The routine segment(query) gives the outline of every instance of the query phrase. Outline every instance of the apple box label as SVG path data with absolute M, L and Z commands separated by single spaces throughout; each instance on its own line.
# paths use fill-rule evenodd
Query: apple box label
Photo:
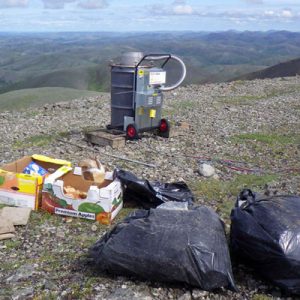
M 71 210 L 59 208 L 55 208 L 55 214 L 68 216 L 73 217 L 78 217 L 91 220 L 95 220 L 95 213 L 82 212 L 78 211 Z

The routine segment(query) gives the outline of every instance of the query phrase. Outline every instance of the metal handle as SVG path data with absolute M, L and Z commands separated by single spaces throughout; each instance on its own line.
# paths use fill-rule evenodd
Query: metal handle
M 143 57 L 136 66 L 136 70 L 139 67 L 144 60 L 154 60 L 156 61 L 166 59 L 166 60 L 161 66 L 161 68 L 163 68 L 169 60 L 170 59 L 172 55 L 170 54 L 146 54 L 148 55 L 144 55 Z
M 171 86 L 159 88 L 162 90 L 160 91 L 170 91 L 177 88 L 184 80 L 186 76 L 186 67 L 183 61 L 178 57 L 174 55 L 170 54 L 148 54 L 143 57 L 136 66 L 136 73 L 138 68 L 144 60 L 152 60 L 156 61 L 161 60 L 165 60 L 161 67 L 162 69 L 168 63 L 170 59 L 174 59 L 176 61 L 181 65 L 182 69 L 182 73 L 180 78 L 175 84 Z

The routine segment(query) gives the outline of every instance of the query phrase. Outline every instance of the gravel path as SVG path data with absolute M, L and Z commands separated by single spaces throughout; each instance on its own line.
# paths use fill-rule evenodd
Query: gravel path
M 155 169 L 115 159 L 105 155 L 99 155 L 100 159 L 110 170 L 117 166 L 132 171 L 138 176 L 152 180 L 156 179 L 166 182 L 182 180 L 186 181 L 197 197 L 197 203 L 210 206 L 217 210 L 229 228 L 229 214 L 238 190 L 246 185 L 257 191 L 268 193 L 300 193 L 300 77 L 267 80 L 241 81 L 229 83 L 186 86 L 165 95 L 164 113 L 174 126 L 174 136 L 168 140 L 146 132 L 140 140 L 126 143 L 125 149 L 113 150 L 109 147 L 101 148 L 105 152 L 157 165 Z M 195 299 L 265 299 L 283 296 L 279 290 L 260 279 L 247 268 L 234 262 L 234 274 L 237 285 L 240 291 L 234 294 L 225 290 L 221 290 L 211 293 L 183 286 L 146 282 L 120 277 L 98 276 L 85 262 L 85 255 L 88 249 L 109 228 L 99 225 L 95 226 L 89 221 L 74 219 L 70 222 L 66 219 L 41 212 L 33 212 L 28 227 L 18 227 L 15 239 L 0 243 L 0 299 L 58 299 L 178 299 L 182 300 Z M 110 120 L 109 95 L 104 93 L 100 97 L 76 100 L 18 112 L 0 112 L 1 127 L 0 134 L 1 143 L 0 154 L 0 163 L 4 164 L 25 155 L 37 153 L 70 160 L 74 163 L 93 155 L 91 151 L 84 150 L 57 140 L 62 137 L 70 142 L 88 146 L 83 140 L 83 130 L 106 126 Z M 207 179 L 199 175 L 199 160 L 207 160 L 212 158 L 210 162 L 217 169 L 218 179 Z M 219 159 L 233 160 L 240 170 L 234 170 L 227 165 L 222 164 Z M 131 209 L 126 207 L 117 219 L 122 219 Z M 181 121 L 190 125 L 189 129 L 178 126 Z

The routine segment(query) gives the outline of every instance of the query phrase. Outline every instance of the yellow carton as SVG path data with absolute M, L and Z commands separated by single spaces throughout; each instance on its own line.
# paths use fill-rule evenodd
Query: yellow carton
M 25 167 L 32 162 L 36 163 L 47 171 L 48 175 L 54 173 L 63 166 L 71 166 L 70 162 L 65 160 L 55 159 L 41 155 L 34 155 L 30 156 L 26 156 L 18 160 L 0 167 L 0 203 L 10 205 L 24 207 L 28 207 L 36 211 L 40 207 L 41 201 L 41 194 L 43 183 L 45 176 L 26 174 L 22 173 Z

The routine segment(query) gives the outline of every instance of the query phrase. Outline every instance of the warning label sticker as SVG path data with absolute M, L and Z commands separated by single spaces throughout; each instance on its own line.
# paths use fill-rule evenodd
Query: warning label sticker
M 150 72 L 149 75 L 149 84 L 153 85 L 160 84 L 165 84 L 166 82 L 166 72 Z

